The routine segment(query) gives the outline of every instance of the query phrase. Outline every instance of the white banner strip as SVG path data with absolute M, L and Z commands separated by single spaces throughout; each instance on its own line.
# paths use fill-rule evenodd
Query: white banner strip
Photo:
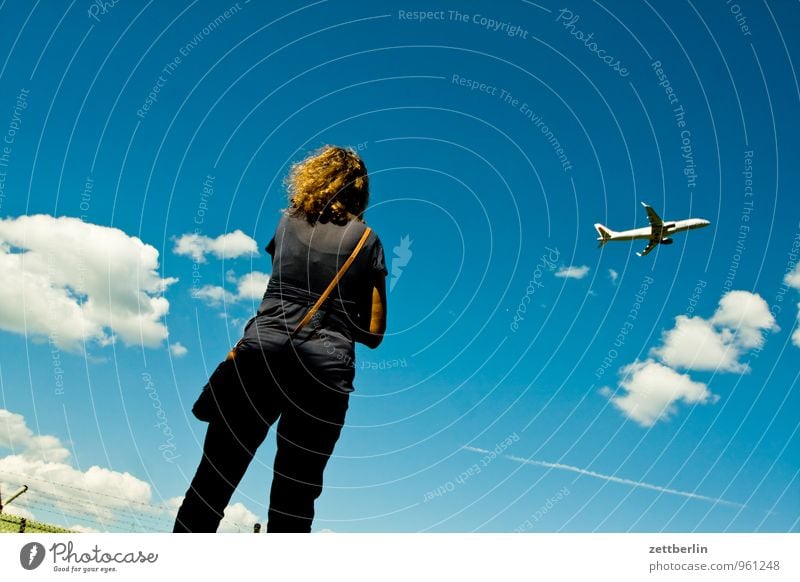
M 97 580 L 190 580 L 193 575 L 205 580 L 264 579 L 274 576 L 290 576 L 284 580 L 305 580 L 314 577 L 328 581 L 398 581 L 443 579 L 469 581 L 610 579 L 616 581 L 718 580 L 767 581 L 799 580 L 799 534 L 365 534 L 317 533 L 308 535 L 278 534 L 67 534 L 0 535 L 0 565 L 4 580 L 92 579 Z

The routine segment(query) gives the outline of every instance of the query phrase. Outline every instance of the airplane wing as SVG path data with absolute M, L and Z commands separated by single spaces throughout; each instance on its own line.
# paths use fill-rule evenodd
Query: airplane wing
M 649 242 L 645 249 L 641 252 L 636 252 L 637 256 L 643 257 L 650 253 L 659 243 L 659 239 L 656 237 L 652 237 Z
M 661 229 L 664 223 L 658 214 L 654 210 L 652 207 L 643 202 L 641 203 L 645 208 L 647 212 L 648 217 L 650 224 L 653 229 Z

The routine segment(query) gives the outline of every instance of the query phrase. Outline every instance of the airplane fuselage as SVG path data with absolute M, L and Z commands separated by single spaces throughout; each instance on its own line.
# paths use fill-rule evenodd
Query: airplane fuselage
M 651 226 L 623 231 L 614 231 L 608 239 L 612 241 L 619 241 L 643 239 L 650 239 L 658 234 L 660 239 L 667 238 L 676 233 L 704 227 L 708 225 L 709 221 L 701 219 L 692 218 L 673 222 L 665 222 L 663 226 L 660 230 Z
M 627 241 L 639 239 L 648 239 L 648 244 L 643 251 L 636 253 L 640 256 L 645 256 L 661 243 L 667 245 L 673 242 L 671 235 L 681 232 L 704 227 L 710 224 L 709 220 L 693 218 L 677 221 L 663 221 L 659 215 L 646 203 L 642 202 L 642 206 L 646 209 L 651 226 L 623 231 L 614 231 L 599 222 L 594 225 L 599 235 L 599 248 L 611 241 Z

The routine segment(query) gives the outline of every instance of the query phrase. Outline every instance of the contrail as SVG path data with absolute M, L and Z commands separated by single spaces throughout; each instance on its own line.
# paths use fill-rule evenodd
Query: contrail
M 695 499 L 738 508 L 745 508 L 745 505 L 721 499 L 678 490 L 642 482 L 599 473 L 573 466 L 557 463 L 552 463 L 543 461 L 531 460 L 520 457 L 509 455 L 504 456 L 509 459 L 520 463 L 548 468 L 564 470 L 608 481 L 656 491 L 663 493 Z M 487 450 L 469 446 L 464 446 L 463 448 L 470 451 L 486 454 L 492 452 Z
M 723 499 L 711 497 L 669 488 L 638 481 L 603 474 L 573 466 L 556 463 L 552 463 L 541 461 L 530 460 L 513 456 L 507 456 L 507 458 L 519 462 L 544 467 L 569 471 L 588 476 L 612 482 L 629 485 L 636 487 L 689 498 L 696 499 L 743 509 L 745 505 L 732 502 Z

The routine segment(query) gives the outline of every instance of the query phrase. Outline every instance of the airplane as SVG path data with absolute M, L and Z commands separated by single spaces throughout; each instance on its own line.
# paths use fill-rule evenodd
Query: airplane
M 636 253 L 639 257 L 647 256 L 659 243 L 668 245 L 674 242 L 671 236 L 676 233 L 708 226 L 711 221 L 693 218 L 672 222 L 664 222 L 650 205 L 642 202 L 642 204 L 647 211 L 650 227 L 647 227 L 617 232 L 597 222 L 594 226 L 600 236 L 598 248 L 610 241 L 625 241 L 639 239 L 648 239 L 649 242 L 644 250 Z

